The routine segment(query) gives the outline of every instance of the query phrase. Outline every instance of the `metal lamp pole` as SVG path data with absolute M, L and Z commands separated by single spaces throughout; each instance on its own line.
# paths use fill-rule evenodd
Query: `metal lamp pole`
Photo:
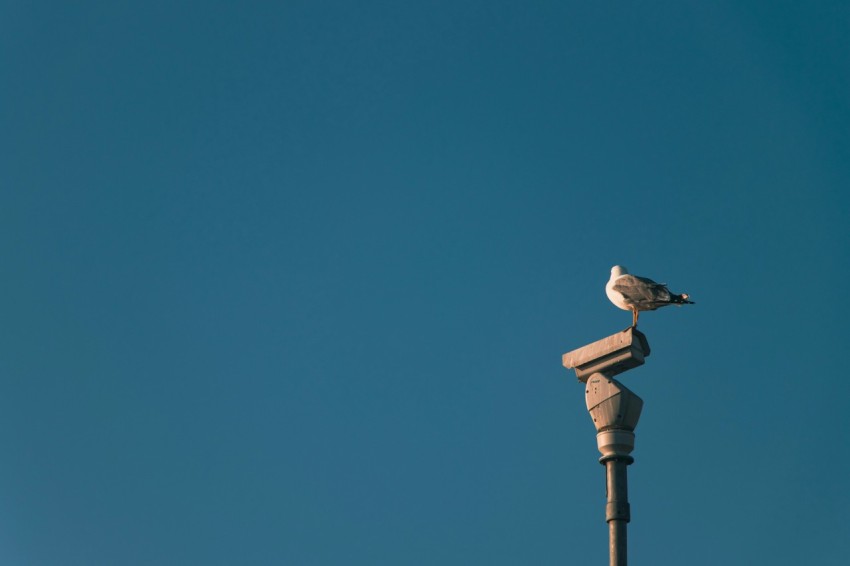
M 630 508 L 628 500 L 627 466 L 634 461 L 630 454 L 634 448 L 634 432 L 644 403 L 641 399 L 618 381 L 613 376 L 643 364 L 650 351 L 646 337 L 635 329 L 629 329 L 563 355 L 563 365 L 569 369 L 574 369 L 579 380 L 585 384 L 585 398 L 587 407 L 597 432 L 597 446 L 602 455 L 599 461 L 605 466 L 607 495 L 606 520 L 609 526 L 609 546 L 610 566 L 627 566 L 627 525 L 630 520 Z

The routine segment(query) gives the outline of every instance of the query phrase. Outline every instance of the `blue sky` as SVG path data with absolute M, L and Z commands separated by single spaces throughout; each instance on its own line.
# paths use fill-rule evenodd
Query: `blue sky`
M 559 363 L 563 353 L 624 328 L 631 316 L 609 304 L 603 288 L 615 263 L 691 294 L 696 306 L 644 314 L 640 323 L 653 349 L 647 363 L 621 379 L 645 401 L 630 473 L 630 556 L 633 564 L 844 564 L 850 547 L 846 489 L 846 363 L 850 138 L 850 11 L 844 3 L 747 2 L 624 4 L 566 2 L 174 2 L 2 3 L 0 23 L 0 252 L 4 295 L 0 347 L 0 563 L 25 565 L 158 564 L 428 565 L 605 563 L 604 478 L 581 386 Z

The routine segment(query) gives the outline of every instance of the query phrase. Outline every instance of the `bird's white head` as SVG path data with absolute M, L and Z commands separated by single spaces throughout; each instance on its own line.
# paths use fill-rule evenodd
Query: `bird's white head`
M 628 271 L 626 267 L 618 265 L 616 265 L 612 267 L 611 272 L 611 277 L 614 278 L 618 277 L 621 275 L 628 274 Z

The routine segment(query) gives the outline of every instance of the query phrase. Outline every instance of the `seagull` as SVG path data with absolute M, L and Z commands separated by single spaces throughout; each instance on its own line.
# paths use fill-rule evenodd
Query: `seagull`
M 606 293 L 610 301 L 620 309 L 633 311 L 633 322 L 631 328 L 636 328 L 640 311 L 655 310 L 661 307 L 673 304 L 679 306 L 683 304 L 695 304 L 689 300 L 689 294 L 672 294 L 664 283 L 657 283 L 651 279 L 631 275 L 625 267 L 617 265 L 611 268 L 611 275 L 606 287 Z

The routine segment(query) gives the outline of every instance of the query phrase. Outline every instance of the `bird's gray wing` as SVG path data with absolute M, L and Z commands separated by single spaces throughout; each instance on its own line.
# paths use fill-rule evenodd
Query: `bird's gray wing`
M 630 276 L 637 280 L 648 285 L 653 286 L 661 286 L 666 287 L 666 283 L 658 283 L 648 278 L 636 276 Z
M 657 283 L 650 279 L 631 275 L 624 275 L 617 279 L 613 289 L 621 293 L 627 301 L 638 307 L 652 308 L 661 304 L 669 303 L 671 296 L 670 292 L 664 284 Z

